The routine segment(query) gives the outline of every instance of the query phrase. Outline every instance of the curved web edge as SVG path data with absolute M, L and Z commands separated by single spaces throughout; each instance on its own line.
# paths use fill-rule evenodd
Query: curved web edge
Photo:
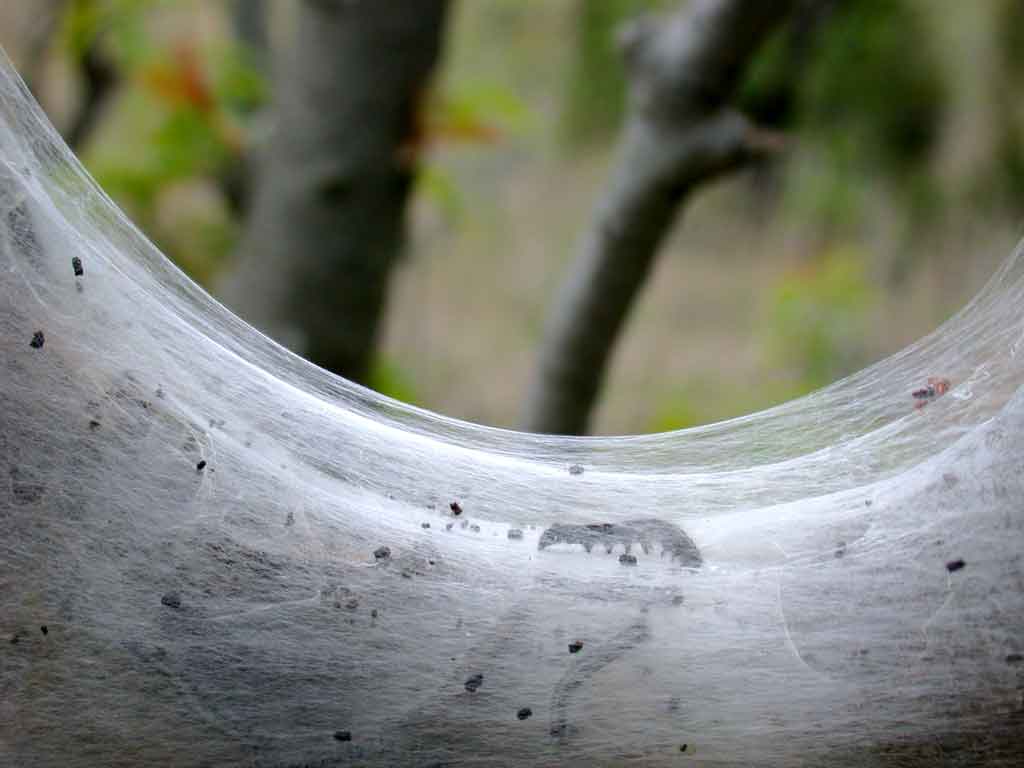
M 1016 352 L 1024 333 L 1024 319 L 1014 310 L 1024 293 L 1024 268 L 1019 247 L 973 301 L 937 330 L 911 346 L 818 392 L 755 414 L 677 432 L 626 437 L 573 438 L 525 434 L 463 422 L 396 401 L 322 370 L 293 354 L 232 314 L 167 260 L 96 185 L 41 112 L 6 57 L 0 64 L 0 89 L 7 126 L 3 146 L 9 174 L 68 241 L 78 241 L 95 268 L 98 261 L 124 281 L 124 290 L 143 294 L 169 327 L 186 323 L 222 358 L 223 365 L 254 371 L 276 381 L 285 400 L 298 391 L 317 400 L 322 419 L 366 419 L 385 429 L 393 427 L 404 441 L 413 433 L 455 448 L 528 461 L 559 464 L 584 461 L 606 471 L 620 473 L 730 473 L 796 460 L 831 465 L 836 448 L 843 450 L 848 464 L 883 447 L 903 467 L 913 466 L 912 456 L 928 453 L 999 411 L 1021 376 L 1021 361 Z M 915 418 L 909 393 L 935 375 L 951 379 L 953 388 L 940 423 Z

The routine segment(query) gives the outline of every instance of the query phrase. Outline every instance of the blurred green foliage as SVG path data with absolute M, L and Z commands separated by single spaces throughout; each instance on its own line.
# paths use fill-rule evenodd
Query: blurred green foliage
M 855 232 L 867 208 L 865 196 L 879 177 L 895 190 L 912 217 L 923 217 L 936 210 L 935 185 L 929 177 L 929 157 L 935 145 L 948 96 L 931 36 L 914 4 L 906 0 L 837 0 L 806 4 L 758 55 L 739 95 L 740 105 L 761 123 L 794 132 L 800 143 L 815 154 L 814 168 L 791 176 L 787 195 L 799 216 L 812 216 L 824 230 L 841 234 Z
M 122 67 L 132 67 L 144 60 L 149 49 L 147 36 L 144 27 L 146 13 L 156 7 L 168 4 L 166 0 L 70 0 L 66 7 L 61 34 L 63 46 L 75 62 L 83 59 L 87 51 L 103 36 Z
M 615 135 L 623 109 L 625 97 L 625 81 L 621 59 L 614 44 L 614 31 L 616 27 L 642 9 L 645 4 L 642 0 L 596 0 L 579 3 L 576 39 L 567 80 L 565 113 L 563 120 L 564 139 L 569 146 L 588 143 L 596 138 L 605 139 Z
M 492 141 L 505 136 L 521 136 L 536 126 L 536 119 L 522 98 L 504 84 L 483 77 L 458 78 L 445 84 L 435 102 L 433 119 L 452 137 L 473 140 Z
M 616 30 L 624 23 L 640 14 L 666 5 L 665 0 L 578 0 L 576 11 L 575 40 L 566 81 L 564 114 L 562 120 L 563 141 L 568 148 L 586 147 L 596 142 L 605 141 L 617 135 L 625 103 L 626 85 L 621 56 L 615 43 Z
M 807 131 L 827 134 L 833 152 L 841 159 L 850 154 L 863 154 L 865 159 L 899 173 L 924 161 L 935 140 L 945 96 L 939 63 L 919 17 L 905 0 L 858 0 L 842 4 L 837 12 L 823 24 L 814 46 L 814 55 L 801 79 L 799 99 L 800 118 Z
M 767 380 L 722 380 L 697 373 L 691 380 L 673 390 L 671 394 L 660 401 L 645 428 L 650 432 L 666 432 L 708 424 L 735 417 L 738 414 L 752 413 L 812 391 L 787 377 L 778 377 Z
M 695 386 L 692 384 L 686 387 L 680 388 L 669 397 L 661 402 L 656 409 L 654 414 L 647 427 L 647 431 L 657 433 L 685 429 L 707 423 L 712 419 L 703 412 L 697 403 L 703 399 L 703 392 L 699 393 L 694 397 Z
M 419 168 L 415 181 L 417 193 L 432 202 L 440 212 L 448 225 L 454 227 L 460 223 L 465 212 L 465 201 L 453 176 L 439 165 L 428 162 Z
M 865 269 L 870 255 L 852 245 L 830 248 L 818 258 L 785 275 L 773 289 L 763 322 L 765 364 L 775 375 L 754 381 L 716 380 L 698 373 L 658 404 L 647 428 L 656 432 L 675 430 L 709 423 L 738 414 L 756 411 L 818 389 L 858 369 L 868 361 L 866 342 L 871 332 L 871 310 L 881 295 Z
M 1010 98 L 998 97 L 995 105 L 996 115 L 993 151 L 964 196 L 992 208 L 1004 207 L 1014 210 L 1024 205 L 1024 113 L 1017 99 L 1012 98 L 1024 80 L 1024 8 L 1018 0 L 991 0 L 995 17 L 997 75 L 998 79 L 994 86 L 995 91 L 1010 94 Z
M 119 73 L 120 87 L 114 113 L 106 120 L 104 140 L 90 143 L 83 151 L 83 159 L 99 182 L 187 273 L 201 282 L 208 282 L 225 261 L 235 243 L 239 225 L 231 211 L 226 187 L 233 179 L 249 143 L 247 118 L 268 101 L 268 86 L 255 63 L 255 55 L 230 37 L 203 44 L 184 39 L 171 43 L 153 35 L 153 14 L 181 10 L 183 3 L 164 0 L 74 0 L 68 4 L 60 39 L 71 62 L 80 62 L 91 49 L 98 48 Z M 160 198 L 182 184 L 203 185 L 226 198 L 223 205 L 208 205 L 179 216 L 160 216 Z
M 851 245 L 831 248 L 819 259 L 784 278 L 775 289 L 767 329 L 767 348 L 769 356 L 787 369 L 795 379 L 799 390 L 808 391 L 821 387 L 854 370 L 865 362 L 870 309 L 877 300 L 877 290 L 870 281 L 866 269 L 867 255 Z
M 368 386 L 379 393 L 408 404 L 421 406 L 422 402 L 410 376 L 395 362 L 384 357 L 378 357 L 373 366 L 368 381 Z
M 759 52 L 738 94 L 738 103 L 760 123 L 791 134 L 796 151 L 761 174 L 775 185 L 754 190 L 759 199 L 778 200 L 793 223 L 806 266 L 777 285 L 765 318 L 765 366 L 781 373 L 770 381 L 734 382 L 695 375 L 656 408 L 651 429 L 679 428 L 755 409 L 827 383 L 864 361 L 865 322 L 879 293 L 867 276 L 868 263 L 908 275 L 926 248 L 898 246 L 929 230 L 956 206 L 1017 211 L 1024 203 L 1024 110 L 1016 94 L 1024 77 L 1024 8 L 1018 0 L 994 0 L 970 9 L 989 26 L 992 77 L 985 93 L 966 108 L 992 111 L 975 120 L 984 129 L 967 139 L 975 166 L 949 189 L 938 176 L 957 104 L 956 65 L 945 45 L 958 34 L 942 9 L 917 0 L 815 0 L 799 3 L 797 15 Z M 227 261 L 237 239 L 241 216 L 228 188 L 243 158 L 250 154 L 259 115 L 271 96 L 259 58 L 232 37 L 228 3 L 205 0 L 68 0 L 57 44 L 72 68 L 81 66 L 90 49 L 98 45 L 120 74 L 117 95 L 81 156 L 95 176 L 151 237 L 196 280 L 208 283 Z M 438 88 L 425 105 L 423 149 L 416 190 L 449 224 L 485 240 L 508 224 L 500 205 L 485 204 L 472 180 L 512 177 L 524 154 L 561 164 L 583 148 L 602 161 L 621 124 L 626 85 L 614 40 L 616 27 L 641 12 L 675 9 L 682 0 L 570 0 L 530 4 L 517 0 L 485 0 L 459 8 Z M 411 378 L 392 362 L 382 360 L 374 374 L 374 386 L 399 399 L 419 401 Z M 835 243 L 865 243 L 881 207 L 886 213 L 884 238 L 893 254 Z M 213 34 L 197 35 L 188 17 L 202 13 L 224 25 Z M 573 237 L 561 230 L 545 234 L 551 251 L 570 252 Z M 464 172 L 490 164 L 487 173 Z
M 536 128 L 536 117 L 521 98 L 504 84 L 478 76 L 457 78 L 442 84 L 427 104 L 424 117 L 425 149 L 476 146 L 486 148 L 525 136 Z M 417 191 L 436 206 L 449 226 L 458 226 L 467 207 L 454 178 L 441 163 L 436 162 L 429 151 L 421 155 L 416 177 Z

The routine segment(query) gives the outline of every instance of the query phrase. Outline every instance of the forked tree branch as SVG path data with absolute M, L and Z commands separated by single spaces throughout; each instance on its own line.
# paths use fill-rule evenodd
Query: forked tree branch
M 523 426 L 531 431 L 566 434 L 585 434 L 612 349 L 635 298 L 650 271 L 657 249 L 686 196 L 701 184 L 776 149 L 779 143 L 729 106 L 743 72 L 757 48 L 793 9 L 794 0 L 694 0 L 669 17 L 642 17 L 628 26 L 619 37 L 629 82 L 629 110 L 618 151 L 618 161 L 609 186 L 580 245 L 578 254 L 556 299 L 544 334 L 539 362 L 528 395 Z

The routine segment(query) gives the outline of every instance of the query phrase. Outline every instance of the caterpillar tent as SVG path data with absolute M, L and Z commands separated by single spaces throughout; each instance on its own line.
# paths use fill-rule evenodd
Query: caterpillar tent
M 85 174 L 4 58 L 0 76 L 0 764 L 41 766 L 654 765 L 1020 765 L 1024 745 L 1024 258 L 1014 253 L 977 298 L 939 330 L 906 350 L 820 392 L 763 413 L 683 432 L 620 438 L 565 438 L 514 433 L 455 421 L 381 397 L 294 357 L 225 310 L 169 263 Z

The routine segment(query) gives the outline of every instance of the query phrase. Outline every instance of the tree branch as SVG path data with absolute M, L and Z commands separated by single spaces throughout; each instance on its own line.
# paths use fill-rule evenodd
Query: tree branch
M 527 399 L 524 426 L 531 431 L 567 434 L 584 434 L 612 349 L 634 300 L 651 269 L 655 254 L 681 203 L 695 187 L 778 148 L 778 138 L 754 128 L 746 118 L 728 106 L 745 67 L 755 50 L 792 9 L 792 0 L 695 0 L 668 18 L 642 17 L 628 26 L 619 38 L 629 78 L 629 112 L 618 151 L 618 161 L 608 190 L 598 206 L 568 276 L 557 297 L 543 339 L 540 358 Z
M 401 248 L 405 210 L 415 172 L 419 104 L 440 53 L 447 0 L 418 0 L 414 3 L 349 2 L 345 0 L 305 0 L 299 5 L 295 46 L 275 70 L 276 125 L 263 156 L 238 268 L 222 288 L 225 300 L 246 319 L 321 366 L 357 381 L 366 381 L 386 297 L 389 275 Z
M 268 10 L 266 0 L 234 0 L 231 9 L 231 19 L 236 38 L 246 46 L 261 74 L 268 75 L 270 71 L 271 44 L 270 43 Z
M 269 82 L 272 77 L 272 60 L 273 54 L 269 30 L 270 18 L 266 0 L 235 0 L 230 7 L 230 16 L 235 39 L 245 47 L 250 62 L 262 78 Z M 216 180 L 232 215 L 239 219 L 244 219 L 247 213 L 255 174 L 254 152 L 247 146 L 234 163 L 229 163 L 220 169 Z M 252 130 L 252 124 L 263 116 L 250 109 L 246 114 L 250 136 L 259 132 Z
M 96 37 L 83 53 L 80 65 L 82 80 L 82 94 L 78 108 L 71 121 L 66 133 L 66 141 L 73 150 L 80 151 L 91 136 L 107 102 L 118 82 L 118 70 L 102 51 L 99 36 Z

